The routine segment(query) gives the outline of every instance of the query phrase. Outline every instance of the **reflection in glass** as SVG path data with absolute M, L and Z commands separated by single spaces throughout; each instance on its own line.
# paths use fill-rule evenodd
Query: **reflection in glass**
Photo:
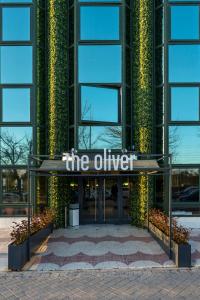
M 12 207 L 2 207 L 1 210 L 1 215 L 4 216 L 8 217 L 9 215 L 9 217 L 16 216 L 27 216 L 28 212 L 28 208 L 26 207 L 16 207 L 18 208 Z
M 169 46 L 169 81 L 172 82 L 200 82 L 200 45 L 172 45 L 174 46 Z
M 200 126 L 170 126 L 169 131 L 169 151 L 173 156 L 173 163 L 178 164 L 191 164 L 200 163 Z
M 2 191 L 3 195 L 2 202 L 5 203 L 22 203 L 27 202 L 28 196 L 28 179 L 27 170 L 13 169 L 2 170 Z
M 119 126 L 80 126 L 79 129 L 79 149 L 105 149 L 103 148 L 112 149 L 121 149 L 122 147 L 122 128 Z
M 32 83 L 32 47 L 30 46 L 1 46 L 0 50 L 0 54 L 1 72 L 0 83 L 7 83 L 12 84 L 23 83 L 25 84 Z
M 197 6 L 171 6 L 171 39 L 199 39 L 199 7 Z
M 82 86 L 81 89 L 81 119 L 84 121 L 95 121 L 114 122 L 118 122 L 118 101 L 119 93 L 118 89 L 106 88 L 96 87 Z
M 4 165 L 26 165 L 28 156 L 32 151 L 32 128 L 30 127 L 1 127 L 0 130 L 0 142 L 1 164 Z
M 79 2 L 120 2 L 123 0 L 79 0 Z
M 188 202 L 199 202 L 199 173 L 198 169 L 175 169 L 173 170 L 172 179 L 172 196 L 173 202 L 177 203 Z
M 113 218 L 117 218 L 118 216 L 118 185 L 116 179 L 109 179 L 105 178 L 103 183 L 104 187 L 104 201 L 103 205 L 104 211 L 103 213 L 105 222 L 108 221 Z
M 95 46 L 79 46 L 79 82 L 82 83 L 86 82 L 93 83 L 97 82 L 100 83 L 121 83 L 121 46 L 116 45 L 108 46 L 101 46 L 103 45 Z
M 2 116 L 3 122 L 29 122 L 30 120 L 30 89 L 26 88 L 23 89 L 19 88 L 4 88 L 2 92 Z
M 133 187 L 132 187 L 134 179 L 132 178 L 128 178 L 128 177 L 126 178 L 122 178 L 122 191 L 123 209 L 123 213 L 124 217 L 128 217 L 126 218 L 132 217 L 130 216 L 131 210 L 131 194 Z
M 83 40 L 119 40 L 119 7 L 97 6 L 82 6 L 80 9 L 80 39 Z
M 83 181 L 83 200 L 81 204 L 81 209 L 80 213 L 81 215 L 81 219 L 84 220 L 92 222 L 97 222 L 97 220 L 99 216 L 99 207 L 98 203 L 99 203 L 100 192 L 100 188 L 99 181 L 96 179 L 89 178 L 87 179 L 84 178 Z
M 171 89 L 171 120 L 176 121 L 198 121 L 199 119 L 199 88 L 194 87 L 175 87 Z
M 30 8 L 22 8 L 16 7 L 14 8 L 3 8 L 2 11 L 2 39 L 5 41 L 18 41 L 16 40 L 23 41 L 30 40 Z

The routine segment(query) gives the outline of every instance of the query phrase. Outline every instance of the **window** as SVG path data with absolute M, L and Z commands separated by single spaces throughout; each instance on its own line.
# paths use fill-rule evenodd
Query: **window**
M 172 201 L 175 203 L 190 202 L 199 202 L 199 170 L 197 169 L 173 169 L 172 174 Z
M 81 120 L 83 121 L 112 122 L 118 123 L 119 121 L 119 89 L 107 88 L 102 87 L 82 86 L 81 89 Z
M 200 126 L 170 126 L 169 129 L 169 151 L 173 156 L 173 163 L 176 164 L 199 164 L 200 162 L 200 151 L 199 153 L 200 145 Z
M 119 40 L 119 34 L 120 36 L 119 27 L 119 7 L 99 6 L 82 6 L 80 9 L 80 39 L 83 40 Z
M 23 41 L 30 40 L 30 8 L 22 8 L 16 7 L 14 8 L 3 8 L 2 11 L 2 39 L 5 41 Z
M 198 121 L 199 119 L 199 88 L 197 87 L 175 87 L 171 88 L 171 120 L 174 121 Z
M 21 83 L 25 84 L 32 83 L 32 47 L 30 46 L 1 46 L 0 50 L 1 74 L 0 83 L 5 84 L 19 84 Z
M 8 165 L 26 165 L 27 163 L 28 156 L 32 151 L 32 128 L 30 127 L 1 127 L 0 130 L 0 145 L 1 161 L 1 165 L 7 166 Z
M 2 94 L 2 121 L 5 122 L 30 122 L 30 89 L 26 88 L 4 88 Z
M 79 46 L 79 83 L 121 83 L 121 72 L 122 74 L 121 63 L 122 59 L 121 54 L 121 46 L 116 45 L 112 46 L 104 45 L 93 46 L 95 45 L 85 46 Z
M 197 6 L 171 6 L 171 39 L 199 39 L 199 7 Z
M 3 193 L 2 202 L 7 204 L 20 203 L 27 203 L 28 197 L 28 177 L 27 170 L 21 169 L 6 169 L 2 170 L 2 191 Z
M 120 149 L 122 146 L 122 128 L 119 126 L 80 126 L 79 129 L 79 148 L 83 150 L 96 149 L 101 149 L 105 148 L 110 149 Z
M 174 46 L 169 46 L 169 81 L 172 82 L 200 82 L 200 45 L 172 45 Z

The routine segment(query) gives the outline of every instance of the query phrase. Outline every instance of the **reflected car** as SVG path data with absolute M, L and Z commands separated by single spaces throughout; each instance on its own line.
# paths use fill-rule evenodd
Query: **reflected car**
M 180 196 L 178 200 L 178 201 L 183 202 L 198 202 L 199 200 L 199 189 L 192 189 L 194 190 L 187 192 L 189 193 L 185 193 L 185 194 Z

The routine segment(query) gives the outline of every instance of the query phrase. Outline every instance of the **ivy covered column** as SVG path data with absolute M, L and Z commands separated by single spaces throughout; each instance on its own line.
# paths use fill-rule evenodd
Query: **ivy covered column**
M 49 0 L 47 3 L 47 34 L 48 38 L 47 42 L 48 62 L 48 108 L 48 152 L 52 157 L 55 155 L 60 155 L 68 149 L 68 92 L 68 0 Z M 62 227 L 64 224 L 64 207 L 67 202 L 67 185 L 66 178 L 62 177 L 51 177 L 49 180 L 49 205 L 57 212 L 57 226 Z
M 153 0 L 135 0 L 133 6 L 132 25 L 133 23 L 133 46 L 132 59 L 133 89 L 132 93 L 133 105 L 133 141 L 136 151 L 145 154 L 153 153 L 153 128 L 154 124 L 153 111 L 153 18 Z M 132 196 L 132 224 L 141 226 L 144 224 L 148 197 L 151 197 L 152 183 L 145 175 L 138 177 Z

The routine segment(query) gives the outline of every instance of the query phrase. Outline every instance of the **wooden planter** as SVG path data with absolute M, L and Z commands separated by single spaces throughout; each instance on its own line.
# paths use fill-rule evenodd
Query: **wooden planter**
M 18 245 L 14 245 L 14 243 L 10 243 L 8 246 L 8 269 L 12 270 L 13 271 L 21 271 L 23 267 L 29 259 L 34 252 L 40 245 L 53 231 L 53 224 L 49 224 L 46 228 L 42 229 L 30 237 L 30 246 L 29 248 L 28 241 L 29 240 L 25 240 L 22 244 Z
M 188 244 L 177 244 L 176 242 L 172 241 L 172 258 L 175 263 L 177 267 L 191 267 L 191 245 L 187 243 Z M 164 234 L 164 233 L 151 223 L 149 223 L 149 230 L 150 232 L 157 241 L 164 251 L 169 255 L 169 237 Z

